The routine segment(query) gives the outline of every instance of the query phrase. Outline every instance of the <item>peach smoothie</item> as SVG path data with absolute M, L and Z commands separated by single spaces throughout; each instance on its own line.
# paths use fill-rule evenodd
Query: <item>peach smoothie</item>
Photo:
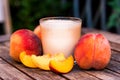
M 76 44 L 78 41 L 80 37 L 81 33 L 81 20 L 77 18 L 77 20 L 75 17 L 75 20 L 67 19 L 54 19 L 54 16 L 53 19 L 40 20 L 41 32 L 41 38 L 43 49 L 43 53 L 46 54 L 48 53 L 53 54 L 60 53 L 64 53 L 67 58 L 70 54 L 72 54 Z

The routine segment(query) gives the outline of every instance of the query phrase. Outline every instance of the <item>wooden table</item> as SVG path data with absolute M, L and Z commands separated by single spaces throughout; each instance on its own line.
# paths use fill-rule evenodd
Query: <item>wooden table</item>
M 45 71 L 38 69 L 33 69 L 25 67 L 23 64 L 15 62 L 14 59 L 13 61 L 9 55 L 9 40 L 1 38 L 0 39 L 2 39 L 2 41 L 0 43 L 0 80 L 120 80 L 120 36 L 115 34 L 112 34 L 107 32 L 99 31 L 91 29 L 87 29 L 83 28 L 82 30 L 82 34 L 90 32 L 95 32 L 104 34 L 108 39 L 110 41 L 111 45 L 112 55 L 111 60 L 108 66 L 103 70 L 98 71 L 94 70 L 83 70 L 78 67 L 76 63 L 74 66 L 74 67 L 71 72 L 67 73 L 68 74 L 63 74 L 59 75 L 54 73 L 50 71 Z

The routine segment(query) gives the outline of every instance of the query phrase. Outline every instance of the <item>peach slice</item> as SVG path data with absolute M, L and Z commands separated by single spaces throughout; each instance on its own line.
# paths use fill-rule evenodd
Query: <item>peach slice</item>
M 21 52 L 20 55 L 20 59 L 23 64 L 28 67 L 33 68 L 37 68 L 37 66 L 32 62 L 31 55 L 27 55 L 25 51 L 23 52 Z
M 32 55 L 32 60 L 35 65 L 39 67 L 38 68 L 45 70 L 50 70 L 49 65 L 50 60 L 54 59 L 57 60 L 64 60 L 65 58 L 63 53 L 57 53 L 59 54 L 55 54 L 53 57 L 51 54 L 46 54 L 42 56 L 40 56 Z
M 49 62 L 51 59 L 51 55 L 49 54 L 45 54 L 47 55 L 39 56 L 33 55 L 31 56 L 32 58 L 33 63 L 37 66 L 38 66 L 38 68 L 45 70 L 50 70 L 48 64 L 49 66 Z
M 52 70 L 53 72 L 60 73 L 69 73 L 67 72 L 71 71 L 72 67 L 73 69 L 74 61 L 72 54 L 71 56 L 70 56 L 67 58 L 63 60 L 58 60 L 54 59 L 50 61 L 49 66 L 51 71 Z
M 65 57 L 63 53 L 58 53 L 53 55 L 51 60 L 54 60 L 52 59 L 57 60 L 61 60 L 59 61 L 64 60 L 65 60 Z

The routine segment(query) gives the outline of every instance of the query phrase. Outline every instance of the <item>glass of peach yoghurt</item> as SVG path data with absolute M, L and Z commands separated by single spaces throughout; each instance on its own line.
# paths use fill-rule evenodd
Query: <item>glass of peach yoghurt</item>
M 40 19 L 40 24 L 41 34 L 41 38 L 43 49 L 43 54 L 47 54 L 48 53 L 52 54 L 61 53 L 65 53 L 63 54 L 67 57 L 72 54 L 73 54 L 73 53 L 75 46 L 80 38 L 81 34 L 81 23 L 82 23 L 81 19 L 73 17 L 48 17 Z

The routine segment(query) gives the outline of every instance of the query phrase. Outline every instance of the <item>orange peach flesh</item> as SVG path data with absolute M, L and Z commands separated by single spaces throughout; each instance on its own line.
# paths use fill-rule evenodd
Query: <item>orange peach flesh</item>
M 34 64 L 39 68 L 43 70 L 50 70 L 49 65 L 49 63 L 52 59 L 57 60 L 64 60 L 65 58 L 63 53 L 59 53 L 52 56 L 51 54 L 45 54 L 42 56 L 38 56 L 32 55 L 32 57 L 31 57 Z
M 32 57 L 32 62 L 39 68 L 43 70 L 50 70 L 48 64 L 49 66 L 49 62 L 51 59 L 51 55 L 49 54 L 45 54 L 47 55 L 40 56 L 32 55 L 31 59 Z
M 31 55 L 27 55 L 26 52 L 21 52 L 20 55 L 20 61 L 27 67 L 33 68 L 37 68 L 37 67 L 32 61 Z
M 50 69 L 51 70 L 56 73 L 67 73 L 71 71 L 73 67 L 74 63 L 74 59 L 73 59 L 72 55 L 70 56 L 64 60 L 60 61 L 61 60 L 54 60 L 54 59 L 50 61 L 49 65 Z

